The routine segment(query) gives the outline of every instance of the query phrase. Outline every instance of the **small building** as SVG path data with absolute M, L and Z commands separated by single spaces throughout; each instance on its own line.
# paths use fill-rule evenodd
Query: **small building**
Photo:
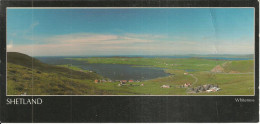
M 134 80 L 130 80 L 127 82 L 131 82 L 129 83 L 134 82 Z
M 120 83 L 122 84 L 126 84 L 127 82 L 127 80 L 121 80 Z
M 96 79 L 96 80 L 93 81 L 96 83 L 98 83 L 100 81 Z
M 161 88 L 170 88 L 170 85 L 162 85 Z
M 213 87 L 208 90 L 205 91 L 207 92 L 215 92 L 220 90 L 221 89 L 217 87 Z
M 206 84 L 204 85 L 198 86 L 195 88 L 190 88 L 188 89 L 188 93 L 193 93 L 196 92 L 194 93 L 203 92 L 216 92 L 220 90 L 220 87 L 219 89 L 217 84 L 213 85 L 214 84 Z
M 186 83 L 185 82 L 184 87 L 186 87 L 186 88 L 191 86 L 191 83 Z
M 139 85 L 142 86 L 144 86 L 144 84 Z
M 185 71 L 184 75 L 188 75 L 187 71 L 186 73 Z

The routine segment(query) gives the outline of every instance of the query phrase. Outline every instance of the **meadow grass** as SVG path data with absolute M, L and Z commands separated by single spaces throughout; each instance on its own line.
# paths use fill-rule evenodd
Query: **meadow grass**
M 115 58 L 99 58 L 95 57 L 93 58 L 73 58 L 74 60 L 83 61 L 90 63 L 118 64 L 126 64 L 138 66 L 146 66 L 159 67 L 164 68 L 165 73 L 169 73 L 173 75 L 162 77 L 150 80 L 137 83 L 128 83 L 136 85 L 144 84 L 144 86 L 124 86 L 124 88 L 129 90 L 129 91 L 144 95 L 254 95 L 254 65 L 253 60 L 238 60 L 234 61 L 220 60 L 215 60 L 195 58 L 184 58 L 180 59 L 168 58 Z M 220 91 L 211 93 L 205 93 L 187 94 L 187 88 L 178 88 L 185 83 L 192 83 L 191 87 L 195 87 L 207 84 L 217 84 L 221 89 Z M 218 65 L 222 65 L 226 72 L 234 71 L 239 72 L 234 74 L 224 73 L 216 73 L 209 71 Z M 172 88 L 161 88 L 162 85 L 170 85 Z M 190 70 L 195 70 L 186 75 L 184 75 L 187 69 Z M 195 78 L 190 75 L 190 74 L 194 75 L 199 80 L 195 83 Z M 111 89 L 116 89 L 116 84 L 115 86 Z M 105 87 L 110 89 L 112 87 Z
M 254 61 L 252 60 L 229 61 L 192 58 L 185 58 L 181 59 L 171 58 L 122 58 L 118 57 L 108 58 L 73 58 L 74 60 L 83 61 L 90 63 L 121 64 L 133 65 L 134 67 L 143 66 L 158 67 L 163 68 L 165 72 L 170 74 L 169 76 L 156 78 L 157 79 L 144 80 L 140 82 L 132 82 L 122 86 L 118 86 L 119 82 L 114 81 L 101 83 L 94 83 L 94 80 L 107 79 L 89 70 L 84 70 L 77 66 L 65 65 L 60 65 L 56 66 L 43 63 L 35 59 L 33 59 L 28 56 L 16 53 L 8 53 L 7 74 L 7 95 L 20 95 L 25 93 L 28 95 L 254 95 Z M 217 92 L 205 93 L 187 93 L 187 88 L 181 88 L 180 86 L 186 83 L 191 83 L 191 87 L 195 87 L 207 84 L 217 84 L 221 90 Z M 209 71 L 218 65 L 220 65 L 224 68 L 225 72 L 221 73 L 217 73 Z M 167 85 L 172 86 L 169 88 L 161 88 L 162 85 Z M 32 67 L 32 61 L 34 61 L 34 66 Z M 234 71 L 237 73 L 228 73 Z
M 162 68 L 173 69 L 178 69 L 183 70 L 187 69 L 200 71 L 204 71 L 209 70 L 213 68 L 217 65 L 225 63 L 227 61 L 221 60 L 214 60 L 195 58 L 151 58 L 106 58 L 104 57 L 100 58 L 95 57 L 91 58 L 66 58 L 80 61 L 84 61 L 90 63 L 94 63 L 113 64 L 126 64 L 130 65 L 149 66 L 158 67 Z

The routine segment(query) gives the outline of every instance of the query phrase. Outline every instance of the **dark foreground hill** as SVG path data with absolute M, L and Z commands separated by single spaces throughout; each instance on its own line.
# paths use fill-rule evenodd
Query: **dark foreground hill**
M 7 91 L 8 95 L 19 95 L 23 94 L 30 95 L 66 95 L 97 94 L 110 94 L 106 91 L 100 90 L 93 85 L 93 80 L 102 78 L 98 74 L 89 72 L 84 72 L 72 70 L 67 68 L 50 65 L 43 63 L 36 59 L 27 55 L 21 53 L 13 52 L 7 52 Z

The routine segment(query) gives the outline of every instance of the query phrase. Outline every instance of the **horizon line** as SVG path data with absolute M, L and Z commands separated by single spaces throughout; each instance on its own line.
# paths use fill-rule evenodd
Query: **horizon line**
M 116 56 L 114 57 L 121 56 L 185 56 L 196 55 L 194 56 L 199 55 L 205 56 L 208 55 L 241 55 L 239 56 L 244 55 L 257 55 L 254 53 L 241 53 L 233 54 L 229 53 L 213 54 L 215 53 L 211 54 L 196 54 L 188 53 L 186 54 L 156 54 L 150 55 L 152 54 L 148 54 L 144 55 L 146 54 L 141 55 L 135 54 L 127 54 L 115 55 L 117 54 L 103 55 L 101 54 L 97 55 L 91 54 L 93 55 L 30 55 L 28 56 L 37 57 L 56 57 L 71 56 L 80 57 L 78 56 L 82 57 L 87 56 L 85 57 L 90 56 Z M 8 53 L 18 53 L 28 55 L 28 54 L 20 52 L 9 51 L 11 52 L 6 51 L 6 55 Z
M 172 56 L 196 56 L 194 57 L 198 56 L 202 56 L 213 55 L 228 55 L 232 56 L 239 55 L 237 56 L 250 55 L 256 55 L 254 54 L 177 54 L 173 55 L 52 55 L 54 56 L 48 55 L 50 56 L 46 55 L 36 55 L 31 57 L 122 57 L 131 56 L 135 57 L 142 56 L 159 56 L 163 57 Z

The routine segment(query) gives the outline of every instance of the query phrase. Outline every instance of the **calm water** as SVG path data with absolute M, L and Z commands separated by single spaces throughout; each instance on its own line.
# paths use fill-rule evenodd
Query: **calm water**
M 68 59 L 65 59 L 61 57 L 38 57 L 36 58 L 45 63 L 54 65 L 71 64 L 79 67 L 86 70 L 90 70 L 95 72 L 103 76 L 104 77 L 114 80 L 145 80 L 152 79 L 160 77 L 168 76 L 170 74 L 165 73 L 161 68 L 147 67 L 133 67 L 132 65 L 118 64 L 92 64 L 81 61 L 77 61 Z
M 93 71 L 103 76 L 104 77 L 114 80 L 131 80 L 129 79 L 136 80 L 145 80 L 152 79 L 160 77 L 168 76 L 170 74 L 165 73 L 162 68 L 148 67 L 133 67 L 132 65 L 118 64 L 91 64 L 86 62 L 73 60 L 67 59 L 63 59 L 66 57 L 36 57 L 36 58 L 45 63 L 51 64 L 54 65 L 71 64 L 75 66 L 79 67 L 83 69 Z M 210 59 L 233 60 L 252 60 L 252 58 L 235 58 L 215 57 L 201 57 L 199 58 Z M 167 58 L 191 58 L 194 56 L 164 56 Z M 150 58 L 159 57 L 157 56 L 146 56 L 144 57 Z M 186 70 L 187 72 L 191 72 L 196 70 Z M 137 57 L 135 56 L 125 56 L 128 57 Z M 138 57 L 142 57 L 144 56 L 140 56 Z

